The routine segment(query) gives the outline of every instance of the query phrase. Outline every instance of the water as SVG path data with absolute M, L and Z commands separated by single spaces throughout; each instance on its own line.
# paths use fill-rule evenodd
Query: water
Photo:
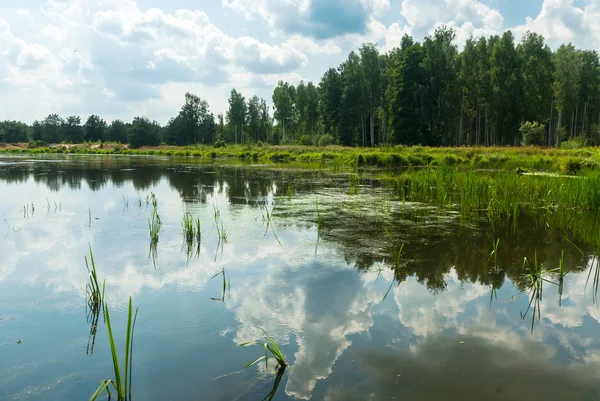
M 600 399 L 600 371 L 599 312 L 587 274 L 596 270 L 591 245 L 575 242 L 584 255 L 563 238 L 571 233 L 548 227 L 527 216 L 492 226 L 484 219 L 467 219 L 453 211 L 400 202 L 382 183 L 363 182 L 356 195 L 349 195 L 347 176 L 282 167 L 139 157 L 70 156 L 43 159 L 2 157 L 0 163 L 0 400 L 87 400 L 102 380 L 113 376 L 105 325 L 100 317 L 93 352 L 87 353 L 90 329 L 86 314 L 86 284 L 88 279 L 84 259 L 92 246 L 100 280 L 106 280 L 106 294 L 120 357 L 123 352 L 128 296 L 139 309 L 134 346 L 133 400 L 260 400 L 270 392 L 274 382 L 273 363 L 242 367 L 262 354 L 262 347 L 239 347 L 243 342 L 264 340 L 263 327 L 281 348 L 289 364 L 273 400 L 311 399 L 316 400 L 591 400 Z M 558 285 L 545 281 L 538 317 L 529 306 L 530 293 L 524 283 L 519 284 L 524 257 L 544 264 L 548 270 L 556 268 L 563 249 L 567 274 L 559 305 Z M 185 209 L 201 219 L 202 229 L 201 254 L 188 258 L 180 223 Z M 148 219 L 152 210 L 145 200 L 154 192 L 162 222 L 155 261 L 149 254 Z M 215 220 L 215 209 L 229 238 L 220 245 Z M 493 239 L 500 238 L 497 273 L 490 253 Z M 222 277 L 211 278 L 223 268 L 231 286 L 223 293 Z M 401 244 L 405 243 L 395 275 L 390 267 Z M 264 221 L 265 206 L 274 213 L 269 228 Z

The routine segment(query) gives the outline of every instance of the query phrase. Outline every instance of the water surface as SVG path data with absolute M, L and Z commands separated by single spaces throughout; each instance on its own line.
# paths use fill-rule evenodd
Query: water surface
M 269 393 L 274 382 L 273 363 L 242 367 L 263 353 L 261 347 L 239 347 L 243 342 L 264 341 L 261 327 L 278 343 L 290 364 L 273 399 L 356 400 L 600 400 L 600 345 L 597 334 L 600 315 L 587 274 L 595 275 L 594 249 L 588 244 L 567 241 L 571 232 L 543 225 L 533 216 L 522 215 L 506 224 L 461 216 L 453 209 L 440 210 L 428 205 L 402 202 L 383 183 L 364 181 L 356 191 L 347 176 L 319 170 L 148 157 L 90 156 L 0 158 L 0 400 L 87 400 L 101 380 L 113 377 L 105 326 L 100 317 L 92 353 L 86 309 L 86 285 L 88 278 L 84 258 L 92 247 L 100 280 L 106 280 L 106 294 L 119 349 L 122 354 L 128 296 L 139 309 L 134 348 L 133 400 L 259 400 Z M 544 265 L 547 271 L 556 268 L 563 252 L 567 271 L 561 297 L 552 274 L 543 285 L 543 297 L 529 308 L 531 292 L 521 276 L 524 257 Z M 198 255 L 184 247 L 181 220 L 185 210 L 202 220 L 202 240 Z M 162 224 L 155 259 L 149 251 L 148 219 L 152 208 L 146 200 L 154 192 Z M 211 278 L 223 268 L 231 286 L 223 294 L 221 277 Z M 493 241 L 500 238 L 497 263 L 491 255 Z M 216 226 L 225 228 L 228 240 L 220 244 Z M 267 226 L 265 209 L 273 215 Z

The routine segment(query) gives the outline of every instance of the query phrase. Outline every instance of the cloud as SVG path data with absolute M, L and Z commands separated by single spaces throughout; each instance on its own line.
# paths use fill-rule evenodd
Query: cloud
M 600 18 L 600 4 L 596 1 L 588 1 L 580 6 L 576 5 L 576 2 L 563 0 L 545 0 L 543 4 L 540 12 L 536 18 L 527 17 L 525 24 L 517 26 L 513 29 L 518 37 L 522 36 L 527 30 L 532 31 L 542 34 L 550 44 L 554 49 L 564 43 L 571 42 L 578 47 L 600 49 L 600 26 L 596 23 Z
M 273 0 L 223 0 L 223 6 L 230 8 L 242 14 L 247 18 L 252 19 L 258 17 L 267 21 L 271 27 L 288 34 L 298 34 L 320 40 L 335 38 L 348 34 L 363 34 L 368 28 L 369 18 L 371 14 L 379 15 L 389 9 L 389 0 L 344 0 L 340 1 L 320 0 L 289 0 L 285 1 Z
M 40 99 L 62 97 L 61 102 L 42 102 L 36 106 L 41 112 L 24 111 L 20 108 L 0 101 L 0 107 L 13 113 L 12 118 L 22 118 L 27 121 L 55 112 L 68 115 L 80 110 L 84 113 L 129 112 L 135 103 L 160 98 L 163 92 L 161 87 L 176 82 L 218 87 L 231 85 L 230 72 L 243 72 L 262 77 L 257 82 L 268 81 L 271 75 L 288 74 L 307 64 L 307 57 L 298 47 L 287 44 L 268 44 L 249 36 L 233 37 L 225 33 L 209 21 L 208 15 L 200 10 L 179 10 L 169 13 L 157 8 L 141 10 L 134 0 L 93 2 L 74 0 L 67 3 L 47 2 L 36 15 L 29 12 L 43 37 L 37 36 L 34 43 L 14 34 L 8 22 L 0 19 L 0 66 L 4 85 L 12 85 L 13 99 L 26 95 L 26 87 L 38 87 Z M 175 103 L 161 106 L 173 115 L 182 103 L 181 98 Z M 223 96 L 227 96 L 228 88 L 222 88 Z M 62 96 L 66 93 L 72 94 L 73 98 Z M 106 98 L 105 93 L 112 93 L 110 99 Z M 70 107 L 64 112 L 59 106 Z
M 458 43 L 463 43 L 470 35 L 479 36 L 501 33 L 503 26 L 503 18 L 499 11 L 477 0 L 402 0 L 401 13 L 406 20 L 411 34 L 418 40 L 431 33 L 439 26 L 444 24 L 456 30 Z

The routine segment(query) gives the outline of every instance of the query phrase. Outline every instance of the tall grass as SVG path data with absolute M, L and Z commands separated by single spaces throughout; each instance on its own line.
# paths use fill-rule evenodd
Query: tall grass
M 128 307 L 128 315 L 127 326 L 125 334 L 125 342 L 124 363 L 123 370 L 121 368 L 110 319 L 109 309 L 106 303 L 104 303 L 104 311 L 113 365 L 114 375 L 114 379 L 103 380 L 100 385 L 90 398 L 90 401 L 95 401 L 105 390 L 110 400 L 112 395 L 110 389 L 111 384 L 116 392 L 118 401 L 123 401 L 131 399 L 133 360 L 133 337 L 138 311 L 137 307 L 135 311 L 135 315 L 133 315 L 132 299 L 130 296 Z
M 201 223 L 199 217 L 194 218 L 190 212 L 184 212 L 182 219 L 182 228 L 184 240 L 184 243 L 186 247 L 188 256 L 189 256 L 193 253 L 194 245 L 195 243 L 196 253 L 197 257 L 200 253 L 201 237 Z
M 222 294 L 221 298 L 219 298 L 211 297 L 212 300 L 215 300 L 223 302 L 225 301 L 225 297 L 226 291 L 228 288 L 230 292 L 230 286 L 231 282 L 230 275 L 227 279 L 226 275 L 225 268 L 221 268 L 223 269 L 211 277 L 211 279 L 215 278 L 219 276 L 222 276 L 222 283 L 223 285 L 222 290 Z
M 263 343 L 253 342 L 248 342 L 239 345 L 242 346 L 261 345 L 264 349 L 265 354 L 259 357 L 245 365 L 244 368 L 247 368 L 263 360 L 265 361 L 265 366 L 268 370 L 268 360 L 269 356 L 273 357 L 276 360 L 278 369 L 280 367 L 284 368 L 288 366 L 283 355 L 281 351 L 277 345 L 274 341 L 265 330 L 261 328 L 268 341 Z
M 90 325 L 90 329 L 86 351 L 86 354 L 92 354 L 94 349 L 96 335 L 100 312 L 102 308 L 103 301 L 104 285 L 101 290 L 99 285 L 95 263 L 92 252 L 91 245 L 89 245 L 91 268 L 87 256 L 84 256 L 86 267 L 88 271 L 89 282 L 86 285 L 87 302 L 86 317 Z

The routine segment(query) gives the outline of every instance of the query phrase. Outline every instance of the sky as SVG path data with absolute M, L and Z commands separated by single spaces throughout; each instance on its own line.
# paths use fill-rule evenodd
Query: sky
M 301 80 L 317 82 L 328 67 L 336 67 L 363 42 L 373 42 L 384 52 L 399 45 L 402 35 L 409 34 L 419 41 L 443 24 L 456 29 L 456 44 L 460 47 L 469 36 L 487 36 L 512 30 L 518 42 L 527 30 L 542 34 L 553 49 L 566 42 L 572 42 L 577 48 L 600 50 L 600 0 L 64 0 L 0 0 L 0 119 L 20 120 L 28 123 L 54 112 L 62 116 L 79 115 L 84 120 L 91 114 L 97 114 L 109 121 L 116 119 L 129 121 L 136 116 L 146 116 L 163 124 L 178 113 L 186 92 L 192 92 L 207 100 L 214 114 L 226 112 L 229 92 L 235 87 L 247 98 L 256 95 L 271 101 L 272 89 L 280 79 L 296 84 Z

